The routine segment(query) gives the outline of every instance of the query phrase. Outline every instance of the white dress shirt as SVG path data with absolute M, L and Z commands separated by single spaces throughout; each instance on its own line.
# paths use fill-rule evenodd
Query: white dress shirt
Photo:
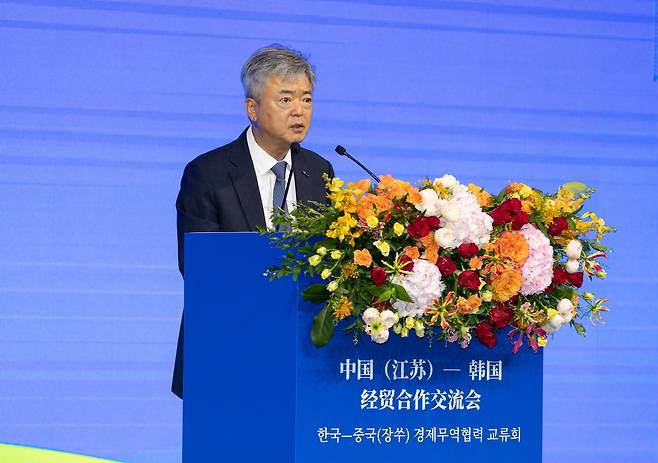
M 259 146 L 254 137 L 251 125 L 247 131 L 247 137 L 248 147 L 255 170 L 256 175 L 267 228 L 272 230 L 273 195 L 276 175 L 270 170 L 278 161 Z M 290 186 L 287 193 L 286 202 L 288 211 L 293 211 L 296 200 L 296 194 L 295 181 L 294 176 L 290 181 Z M 292 161 L 290 148 L 283 160 L 287 165 L 285 179 L 286 185 L 291 174 Z

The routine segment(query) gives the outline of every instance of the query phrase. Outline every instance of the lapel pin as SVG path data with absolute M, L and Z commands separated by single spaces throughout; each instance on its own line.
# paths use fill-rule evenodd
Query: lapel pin
M 309 177 L 310 177 L 310 174 L 308 173 L 304 170 L 303 169 L 302 173 L 304 176 Z

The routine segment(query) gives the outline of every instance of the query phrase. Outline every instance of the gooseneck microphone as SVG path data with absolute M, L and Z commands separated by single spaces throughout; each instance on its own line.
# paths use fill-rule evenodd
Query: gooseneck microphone
M 347 151 L 343 146 L 339 145 L 334 149 L 339 155 L 348 157 L 350 159 L 354 162 L 366 172 L 379 184 L 380 179 L 371 171 L 359 161 L 355 158 L 349 153 Z

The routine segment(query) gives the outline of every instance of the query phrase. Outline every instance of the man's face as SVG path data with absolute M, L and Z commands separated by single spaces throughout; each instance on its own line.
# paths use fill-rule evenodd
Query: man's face
M 292 80 L 285 80 L 273 75 L 269 76 L 258 101 L 248 98 L 246 102 L 247 111 L 254 128 L 254 133 L 257 141 L 270 155 L 279 156 L 282 151 L 284 155 L 292 143 L 302 141 L 305 137 L 310 126 L 312 111 L 312 91 L 309 79 L 303 74 L 295 76 Z

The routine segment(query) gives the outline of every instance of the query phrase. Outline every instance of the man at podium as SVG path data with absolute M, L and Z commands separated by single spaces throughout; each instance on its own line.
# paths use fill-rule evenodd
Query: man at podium
M 228 144 L 198 156 L 185 167 L 176 203 L 179 269 L 184 277 L 184 233 L 189 232 L 230 232 L 255 231 L 259 228 L 272 228 L 272 213 L 279 208 L 289 211 L 298 203 L 310 201 L 327 202 L 323 173 L 333 177 L 333 169 L 330 163 L 315 152 L 299 147 L 307 133 L 311 122 L 315 73 L 309 62 L 298 52 L 280 45 L 271 45 L 255 51 L 242 67 L 241 78 L 245 94 L 245 108 L 250 124 L 237 139 Z M 183 319 L 179 334 L 171 391 L 183 399 Z

